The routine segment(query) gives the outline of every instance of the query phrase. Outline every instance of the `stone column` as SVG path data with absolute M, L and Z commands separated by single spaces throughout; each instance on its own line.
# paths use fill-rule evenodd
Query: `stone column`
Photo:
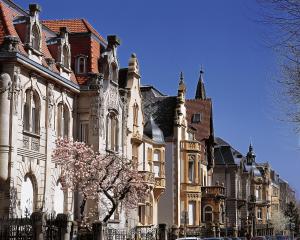
M 6 73 L 2 73 L 0 79 L 0 134 L 0 180 L 5 181 L 7 180 L 8 176 L 8 172 L 9 150 L 10 152 L 9 145 L 9 141 L 10 119 L 10 92 L 11 84 L 12 84 L 10 75 Z

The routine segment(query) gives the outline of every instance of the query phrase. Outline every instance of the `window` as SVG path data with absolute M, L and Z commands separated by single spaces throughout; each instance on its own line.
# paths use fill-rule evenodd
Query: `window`
M 133 107 L 133 124 L 134 126 L 138 126 L 138 111 L 139 109 L 137 104 L 135 103 Z
M 62 58 L 62 65 L 63 63 L 64 67 L 69 68 L 69 56 L 70 58 L 69 54 L 69 50 L 67 45 L 65 44 L 63 45 Z
M 38 51 L 40 51 L 40 32 L 38 27 L 37 24 L 34 24 L 32 28 L 32 33 L 31 40 L 32 40 L 31 44 L 32 48 Z
M 193 113 L 192 119 L 192 123 L 200 123 L 202 120 L 202 114 L 200 113 L 195 113 L 194 115 Z
M 69 110 L 66 104 L 60 103 L 58 104 L 57 125 L 57 133 L 58 137 L 69 137 L 69 125 L 70 119 L 69 114 Z
M 161 155 L 160 157 L 160 152 L 159 150 L 155 150 L 153 156 L 153 165 L 154 169 L 153 169 L 155 177 L 160 177 L 160 161 L 161 161 L 160 159 Z
M 204 209 L 203 218 L 204 222 L 212 222 L 213 220 L 213 214 L 212 207 L 210 206 L 206 206 Z
M 195 201 L 191 201 L 189 202 L 188 213 L 188 224 L 191 225 L 195 225 Z
M 195 140 L 195 134 L 192 132 L 188 132 L 188 140 L 192 141 Z
M 88 143 L 88 139 L 89 127 L 88 123 L 81 122 L 83 123 L 80 123 L 79 141 L 83 142 Z
M 205 186 L 204 183 L 204 173 L 203 168 L 199 168 L 200 170 L 200 176 L 199 176 L 201 180 L 201 186 Z
M 132 155 L 133 167 L 136 168 L 138 167 L 138 146 L 135 144 L 133 144 L 132 147 Z
M 24 126 L 24 130 L 30 132 L 37 134 L 39 133 L 39 128 L 40 108 L 40 103 L 39 98 L 36 92 L 30 89 L 28 89 L 25 93 L 25 99 L 23 116 Z
M 145 210 L 145 205 L 139 205 L 138 210 L 139 223 L 144 224 Z
M 261 187 L 257 187 L 259 188 L 256 188 L 256 194 L 255 192 L 256 198 L 256 199 L 260 201 L 261 199 L 262 201 L 262 191 Z
M 194 181 L 195 176 L 194 175 L 194 160 L 192 160 L 190 159 L 188 163 L 188 178 L 190 183 L 193 183 Z
M 76 72 L 79 74 L 86 73 L 86 57 L 82 56 L 81 56 L 77 58 L 77 65 Z
M 257 219 L 262 220 L 262 208 L 258 208 L 257 211 Z
M 118 151 L 118 122 L 117 115 L 114 113 L 109 113 L 107 117 L 107 149 L 110 150 L 114 151 Z

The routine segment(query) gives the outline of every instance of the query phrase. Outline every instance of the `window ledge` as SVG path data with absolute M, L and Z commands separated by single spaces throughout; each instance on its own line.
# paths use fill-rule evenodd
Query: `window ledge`
M 118 151 L 109 149 L 106 149 L 106 152 L 113 154 L 115 154 L 115 155 L 119 153 Z
M 57 65 L 63 70 L 68 73 L 71 73 L 73 71 L 71 69 L 62 64 L 63 63 L 58 62 Z
M 41 136 L 40 134 L 35 133 L 24 130 L 23 129 L 23 134 L 33 137 L 38 138 L 42 137 Z
M 24 48 L 25 46 L 25 49 L 31 50 L 34 54 L 39 56 L 43 56 L 43 53 L 40 51 L 35 49 L 29 44 L 25 44 Z

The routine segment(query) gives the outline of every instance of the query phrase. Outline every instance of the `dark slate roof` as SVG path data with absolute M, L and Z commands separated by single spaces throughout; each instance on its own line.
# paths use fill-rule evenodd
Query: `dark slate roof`
M 236 150 L 228 143 L 224 140 L 216 136 L 215 141 L 216 144 L 214 150 L 215 160 L 215 164 L 218 165 L 226 165 L 224 164 L 231 165 L 239 165 L 241 161 L 245 159 L 245 158 L 241 153 Z
M 144 135 L 145 135 L 151 139 L 155 142 L 159 144 L 163 144 L 165 143 L 164 138 L 163 132 L 162 131 L 157 125 L 151 116 L 150 117 L 150 118 L 145 125 L 144 130 Z
M 174 117 L 177 100 L 177 96 L 167 96 L 163 94 L 152 86 L 142 86 L 141 91 L 143 99 L 143 110 L 144 114 L 145 122 L 149 121 L 150 117 L 152 116 L 155 122 L 162 131 L 165 138 L 169 137 L 173 135 L 174 121 Z

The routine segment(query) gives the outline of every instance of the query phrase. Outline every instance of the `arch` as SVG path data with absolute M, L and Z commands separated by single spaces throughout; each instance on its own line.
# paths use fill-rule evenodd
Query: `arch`
M 32 27 L 31 38 L 31 44 L 33 49 L 39 51 L 40 51 L 41 41 L 41 37 L 40 30 L 37 24 L 38 23 L 34 23 Z
M 55 214 L 62 213 L 64 213 L 64 203 L 65 195 L 63 190 L 62 187 L 61 181 L 60 180 L 55 184 L 54 188 L 53 203 L 53 210 Z
M 76 60 L 76 73 L 78 74 L 82 74 L 86 73 L 86 56 L 78 56 Z
M 206 205 L 205 207 L 204 205 L 203 212 L 203 222 L 213 222 L 213 209 L 211 205 Z
M 34 212 L 36 205 L 36 195 L 37 183 L 35 178 L 31 173 L 27 173 L 24 178 L 24 182 L 23 180 L 21 185 L 20 200 L 20 205 L 21 215 L 23 216 L 27 216 Z

